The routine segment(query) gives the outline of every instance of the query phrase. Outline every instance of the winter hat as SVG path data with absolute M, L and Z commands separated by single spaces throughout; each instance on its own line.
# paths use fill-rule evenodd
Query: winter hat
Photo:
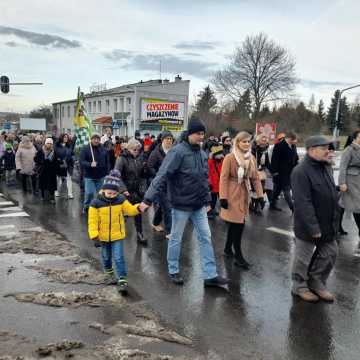
M 324 146 L 329 145 L 333 143 L 334 142 L 325 136 L 321 135 L 316 135 L 310 137 L 305 140 L 305 145 L 306 149 L 308 149 L 312 147 Z
M 109 175 L 104 178 L 104 181 L 102 187 L 103 190 L 113 190 L 118 192 L 120 191 L 121 181 L 121 175 L 119 171 L 117 170 L 114 170 L 110 171 Z
M 190 135 L 199 132 L 205 132 L 206 130 L 205 126 L 201 121 L 200 119 L 196 118 L 192 118 L 189 123 L 188 126 L 188 131 L 187 129 L 188 135 Z
M 219 155 L 223 153 L 223 146 L 221 145 L 215 145 L 217 146 L 212 146 L 210 149 L 211 154 L 214 156 Z
M 13 150 L 13 146 L 9 143 L 6 143 L 5 146 L 5 150 Z
M 53 139 L 51 138 L 47 138 L 46 137 L 45 144 L 53 144 Z
M 95 132 L 93 132 L 91 136 L 91 140 L 92 139 L 96 137 L 100 139 L 101 139 L 101 135 L 99 133 Z
M 173 139 L 174 138 L 172 133 L 169 131 L 163 131 L 161 134 L 161 140 L 165 140 L 163 139 L 170 137 Z

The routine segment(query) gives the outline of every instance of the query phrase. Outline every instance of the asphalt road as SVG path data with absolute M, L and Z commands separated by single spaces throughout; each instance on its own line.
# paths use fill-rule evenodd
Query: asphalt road
M 250 271 L 239 270 L 221 256 L 225 240 L 226 226 L 220 219 L 211 220 L 212 237 L 220 273 L 232 279 L 228 292 L 215 289 L 203 289 L 199 253 L 196 237 L 190 224 L 186 229 L 183 245 L 181 267 L 186 282 L 183 287 L 177 287 L 168 280 L 166 268 L 166 251 L 167 243 L 164 237 L 153 232 L 148 225 L 149 213 L 145 215 L 145 232 L 149 240 L 149 245 L 146 249 L 137 245 L 133 227 L 133 220 L 128 218 L 127 225 L 129 235 L 126 241 L 126 250 L 132 296 L 145 299 L 164 321 L 184 334 L 196 338 L 196 348 L 207 354 L 209 359 L 349 359 L 358 359 L 360 351 L 359 334 L 360 325 L 359 296 L 359 280 L 360 258 L 354 255 L 359 241 L 352 218 L 345 217 L 344 226 L 350 234 L 341 238 L 339 255 L 335 270 L 329 281 L 329 288 L 338 298 L 334 304 L 308 304 L 292 298 L 290 291 L 290 266 L 294 245 L 292 235 L 292 219 L 285 203 L 280 202 L 284 212 L 270 212 L 266 207 L 262 216 L 251 216 L 247 222 L 244 237 L 244 252 L 252 267 Z M 81 214 L 81 205 L 77 186 L 75 186 L 76 196 L 74 200 L 66 200 L 64 196 L 56 200 L 56 205 L 45 205 L 37 198 L 31 195 L 23 195 L 21 191 L 3 189 L 4 193 L 19 203 L 30 215 L 33 222 L 48 229 L 62 234 L 80 247 L 82 256 L 99 261 L 99 250 L 95 249 L 87 238 L 86 218 Z

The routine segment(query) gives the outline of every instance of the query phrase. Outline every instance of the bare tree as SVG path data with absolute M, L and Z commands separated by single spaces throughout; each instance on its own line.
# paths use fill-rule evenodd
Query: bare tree
M 237 102 L 243 91 L 249 90 L 253 104 L 253 117 L 257 117 L 261 109 L 263 104 L 269 101 L 281 99 L 294 89 L 297 80 L 295 74 L 295 61 L 290 55 L 286 49 L 278 45 L 265 34 L 261 33 L 254 36 L 248 36 L 239 48 L 236 49 L 231 61 L 227 67 L 215 73 L 213 80 L 217 90 Z

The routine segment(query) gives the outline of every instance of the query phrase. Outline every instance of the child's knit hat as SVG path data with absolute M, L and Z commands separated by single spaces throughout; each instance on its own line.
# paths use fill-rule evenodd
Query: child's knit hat
M 104 179 L 104 184 L 103 182 L 102 189 L 105 190 L 113 190 L 118 192 L 120 191 L 121 183 L 121 175 L 119 171 L 117 170 L 112 170 Z
M 6 143 L 5 146 L 5 150 L 13 150 L 13 146 L 9 143 Z

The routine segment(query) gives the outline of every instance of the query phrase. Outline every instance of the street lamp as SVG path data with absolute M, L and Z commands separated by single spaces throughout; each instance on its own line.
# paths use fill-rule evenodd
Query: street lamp
M 335 141 L 339 134 L 338 124 L 338 120 L 340 108 L 341 98 L 342 94 L 346 91 L 355 88 L 360 87 L 360 84 L 359 84 L 340 90 L 339 96 L 337 100 L 336 114 L 335 121 L 335 126 L 333 131 L 333 135 L 334 141 Z

